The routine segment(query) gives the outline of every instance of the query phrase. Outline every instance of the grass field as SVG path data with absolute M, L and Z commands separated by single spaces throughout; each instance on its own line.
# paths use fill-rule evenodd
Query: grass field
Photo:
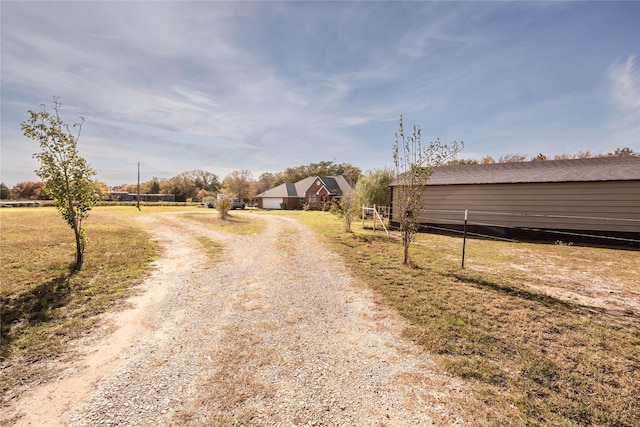
M 640 426 L 640 281 L 638 277 L 639 251 L 470 240 L 467 244 L 466 269 L 460 267 L 461 239 L 434 235 L 420 235 L 410 250 L 415 268 L 401 266 L 401 244 L 397 239 L 362 229 L 361 223 L 354 222 L 352 234 L 343 232 L 343 225 L 327 212 L 270 212 L 295 217 L 311 226 L 324 241 L 341 254 L 361 283 L 375 290 L 379 303 L 392 307 L 409 321 L 404 335 L 432 355 L 441 368 L 464 380 L 477 399 L 461 408 L 470 425 L 559 425 Z M 85 266 L 79 274 L 69 276 L 74 247 L 72 233 L 52 208 L 0 209 L 0 228 L 2 333 L 0 389 L 4 395 L 15 382 L 33 380 L 32 364 L 57 357 L 69 341 L 83 335 L 95 322 L 95 315 L 117 306 L 141 279 L 159 250 L 142 227 L 133 224 L 130 217 L 177 208 L 144 208 L 142 214 L 130 207 L 94 209 L 86 223 L 89 243 Z M 237 212 L 229 223 L 216 224 L 211 215 L 182 208 L 189 220 L 205 222 L 215 228 L 240 233 L 256 233 L 264 227 L 260 211 Z
M 122 298 L 130 294 L 132 286 L 139 283 L 158 253 L 157 246 L 140 226 L 133 223 L 132 216 L 140 214 L 133 208 L 95 208 L 85 223 L 88 240 L 85 263 L 82 270 L 74 275 L 70 274 L 75 248 L 73 233 L 54 208 L 20 208 L 0 210 L 0 278 L 2 285 L 0 291 L 2 330 L 2 343 L 0 347 L 0 395 L 4 395 L 16 382 L 29 383 L 47 374 L 41 369 L 35 369 L 34 364 L 56 358 L 63 352 L 70 341 L 82 336 L 95 324 L 97 315 L 122 303 Z
M 424 234 L 410 250 L 416 268 L 401 266 L 402 247 L 398 239 L 389 239 L 382 233 L 362 229 L 361 223 L 354 223 L 353 233 L 343 233 L 341 224 L 325 213 L 293 213 L 316 229 L 331 246 L 343 255 L 360 280 L 374 289 L 382 302 L 391 306 L 411 323 L 404 335 L 433 355 L 443 368 L 466 381 L 482 403 L 465 405 L 467 420 L 474 425 L 563 425 L 640 426 L 640 281 L 639 277 L 640 251 L 472 240 L 467 242 L 466 269 L 460 268 L 462 240 L 458 238 Z

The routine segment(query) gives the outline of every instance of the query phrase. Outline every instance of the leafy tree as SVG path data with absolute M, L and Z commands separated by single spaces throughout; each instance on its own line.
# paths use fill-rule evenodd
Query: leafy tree
M 351 232 L 351 226 L 353 218 L 358 214 L 360 210 L 356 203 L 354 203 L 354 197 L 353 192 L 343 196 L 341 199 L 333 201 L 330 207 L 330 212 L 344 221 L 345 227 L 345 232 Z
M 496 161 L 493 157 L 489 156 L 484 156 L 480 162 L 480 164 L 495 164 L 496 162 Z
M 150 180 L 145 182 L 140 182 L 140 194 L 160 194 L 161 192 L 160 180 L 156 177 L 154 177 Z M 120 186 L 120 190 L 134 194 L 138 192 L 137 184 L 130 184 L 128 185 Z
M 79 270 L 83 263 L 86 244 L 86 237 L 82 222 L 87 216 L 99 197 L 91 178 L 95 176 L 95 172 L 78 152 L 77 145 L 85 118 L 80 117 L 80 122 L 72 125 L 78 132 L 74 135 L 71 131 L 70 126 L 64 123 L 59 114 L 60 103 L 58 97 L 53 97 L 53 104 L 54 113 L 49 113 L 43 104 L 40 112 L 29 111 L 30 118 L 22 123 L 22 131 L 26 137 L 39 143 L 41 151 L 33 156 L 40 161 L 40 167 L 35 173 L 44 181 L 44 192 L 53 199 L 57 209 L 68 224 L 74 231 L 76 244 L 76 257 L 74 270 Z
M 195 200 L 203 202 L 207 200 L 210 200 L 215 199 L 215 194 L 206 190 L 202 189 L 199 189 L 196 194 L 195 198 L 193 199 Z
M 157 177 L 153 177 L 152 180 L 147 183 L 149 187 L 149 191 L 148 189 L 149 194 L 159 194 L 161 190 L 160 189 L 160 183 Z
M 220 185 L 216 174 L 202 170 L 194 170 L 181 173 L 169 179 L 158 182 L 157 178 L 148 183 L 149 185 L 148 190 L 150 193 L 153 182 L 156 182 L 159 190 L 157 193 L 168 194 L 175 194 L 176 201 L 183 202 L 189 199 L 196 200 L 200 190 L 205 190 L 211 193 L 216 193 L 219 189 Z
M 291 183 L 299 181 L 310 176 L 328 176 L 343 175 L 356 183 L 362 174 L 361 169 L 347 163 L 335 164 L 331 161 L 322 161 L 322 162 L 288 168 L 284 171 L 276 174 L 273 184 L 274 187 L 283 183 Z
M 474 159 L 454 159 L 449 161 L 446 164 L 446 166 L 463 165 L 473 165 L 481 163 Z
M 183 172 L 160 183 L 161 193 L 164 194 L 175 194 L 175 200 L 179 202 L 184 202 L 188 199 L 192 199 L 196 197 L 197 189 L 194 181 L 188 172 Z
M 274 187 L 275 175 L 269 172 L 264 172 L 266 173 L 262 173 L 256 182 L 255 187 L 256 194 L 262 193 Z
M 625 147 L 623 148 L 618 148 L 613 152 L 608 153 L 608 156 L 612 157 L 613 156 L 629 156 L 640 157 L 640 152 L 636 152 L 630 148 L 629 147 Z
M 565 153 L 554 156 L 554 160 L 581 159 L 595 158 L 610 157 L 615 157 L 634 156 L 639 157 L 640 153 L 636 152 L 632 149 L 628 147 L 618 148 L 615 151 L 604 154 L 603 153 L 595 154 L 588 150 L 583 151 L 573 154 L 567 154 Z
M 369 205 L 390 206 L 390 191 L 389 186 L 394 178 L 394 171 L 388 168 L 384 168 L 365 172 L 358 181 L 354 190 L 354 204 L 358 206 L 363 205 Z
M 595 154 L 589 150 L 582 150 L 573 154 L 564 153 L 553 156 L 553 160 L 583 159 L 609 157 L 628 156 L 634 156 L 639 157 L 640 153 L 628 147 L 618 148 L 612 152 Z M 451 160 L 445 164 L 447 165 L 472 164 L 487 164 L 504 163 L 523 162 L 527 161 L 526 155 L 517 154 L 508 154 L 499 157 L 497 160 L 490 156 L 485 156 L 479 162 L 472 159 L 457 159 Z M 540 152 L 539 154 L 530 158 L 529 161 L 541 161 L 550 160 L 547 156 Z
M 330 175 L 342 175 L 351 180 L 352 182 L 357 183 L 362 175 L 362 170 L 359 168 L 348 163 L 344 163 L 337 165 L 336 171 Z
M 10 191 L 8 187 L 5 183 L 0 183 L 0 199 L 8 199 L 10 194 Z
M 204 170 L 195 170 L 185 173 L 192 178 L 194 182 L 194 184 L 198 190 L 205 190 L 211 193 L 217 193 L 220 189 L 221 184 L 220 184 L 218 176 L 214 173 Z
M 253 177 L 249 170 L 244 169 L 242 170 L 236 170 L 230 173 L 223 181 L 223 188 L 226 194 L 230 195 L 242 200 L 247 200 L 254 197 L 256 194 L 251 194 Z
M 137 194 L 138 190 L 137 188 L 137 184 L 128 184 L 122 188 L 122 191 L 133 194 Z M 146 191 L 146 183 L 141 183 L 140 188 L 140 193 L 145 195 Z
M 30 200 L 35 200 L 39 199 L 46 198 L 43 190 L 44 184 L 42 181 L 24 181 L 18 183 L 12 187 L 10 194 L 13 199 Z
M 396 134 L 393 155 L 395 168 L 394 172 L 396 185 L 393 197 L 394 215 L 399 221 L 403 245 L 403 264 L 409 265 L 409 246 L 414 241 L 419 225 L 418 220 L 422 207 L 421 192 L 435 168 L 444 164 L 455 157 L 463 147 L 463 143 L 454 141 L 450 144 L 442 144 L 439 139 L 426 145 L 421 144 L 421 128 L 414 124 L 412 136 L 405 136 L 402 116 L 400 116 L 399 130 Z
M 502 156 L 498 159 L 497 163 L 512 163 L 523 162 L 527 160 L 526 156 L 525 155 L 517 154 L 508 154 Z
M 109 187 L 104 183 L 100 181 L 94 180 L 93 179 L 92 184 L 96 192 L 99 196 L 99 200 L 109 200 L 110 195 L 109 194 Z

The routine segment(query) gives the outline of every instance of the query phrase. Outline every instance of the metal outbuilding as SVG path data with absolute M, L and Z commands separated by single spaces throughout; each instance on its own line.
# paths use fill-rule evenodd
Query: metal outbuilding
M 627 156 L 582 159 L 538 161 L 510 163 L 444 166 L 436 168 L 426 183 L 421 195 L 422 210 L 418 218 L 420 224 L 430 226 L 435 230 L 460 230 L 464 221 L 464 212 L 468 210 L 469 226 L 477 232 L 508 238 L 529 238 L 551 240 L 579 241 L 604 236 L 613 242 L 618 238 L 622 242 L 640 242 L 640 157 Z M 398 181 L 391 183 L 392 198 L 397 191 Z

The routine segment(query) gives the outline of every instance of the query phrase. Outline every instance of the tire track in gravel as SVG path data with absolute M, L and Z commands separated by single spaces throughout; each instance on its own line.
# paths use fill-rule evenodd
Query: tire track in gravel
M 45 394 L 31 395 L 31 409 L 37 408 L 38 399 L 46 398 L 38 413 L 27 410 L 22 425 L 65 425 L 72 426 L 245 425 L 266 426 L 299 425 L 415 426 L 461 424 L 454 403 L 465 396 L 459 382 L 437 371 L 432 362 L 416 348 L 398 337 L 406 324 L 389 310 L 376 306 L 369 290 L 356 286 L 339 257 L 325 248 L 309 229 L 291 218 L 261 216 L 268 226 L 260 235 L 239 236 L 216 231 L 181 218 L 174 213 L 141 217 L 157 233 L 167 250 L 144 286 L 146 293 L 133 301 L 137 308 L 118 314 L 118 329 L 90 352 Z M 224 260 L 211 265 L 198 246 L 198 236 L 221 242 L 225 247 Z M 95 353 L 106 355 L 99 363 L 87 363 Z M 66 397 L 59 391 L 71 385 L 77 392 Z

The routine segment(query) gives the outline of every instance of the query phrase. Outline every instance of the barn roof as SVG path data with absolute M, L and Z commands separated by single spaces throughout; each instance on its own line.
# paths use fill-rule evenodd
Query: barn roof
M 436 168 L 429 178 L 427 185 L 486 184 L 515 183 L 562 182 L 613 181 L 640 180 L 640 157 L 628 156 L 580 159 L 556 160 L 487 164 L 444 166 Z M 397 185 L 397 180 L 390 185 Z

